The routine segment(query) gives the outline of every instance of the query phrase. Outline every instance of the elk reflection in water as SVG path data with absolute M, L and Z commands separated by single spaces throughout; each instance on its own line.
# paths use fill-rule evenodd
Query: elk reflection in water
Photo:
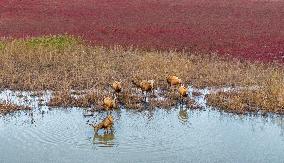
M 101 145 L 105 147 L 112 147 L 114 146 L 114 142 L 115 136 L 113 131 L 109 133 L 100 134 L 96 133 L 95 133 L 93 137 L 93 144 Z
M 186 108 L 180 108 L 179 112 L 178 113 L 178 118 L 180 121 L 180 122 L 184 123 L 188 122 L 189 115 L 188 114 L 188 109 Z

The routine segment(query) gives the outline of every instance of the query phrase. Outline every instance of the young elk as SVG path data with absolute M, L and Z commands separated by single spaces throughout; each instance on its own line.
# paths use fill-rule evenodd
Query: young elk
M 188 96 L 188 88 L 187 88 L 183 85 L 181 85 L 178 90 L 180 97 L 183 103 L 183 99 Z
M 92 124 L 90 124 L 94 129 L 95 135 L 100 129 L 104 129 L 105 131 L 106 132 L 107 132 L 108 134 L 109 130 L 110 132 L 113 126 L 113 119 L 112 115 L 108 115 L 103 121 L 96 125 Z
M 170 87 L 170 90 L 173 91 L 172 88 L 173 90 L 172 86 L 176 86 L 181 84 L 182 82 L 183 81 L 176 76 L 168 76 L 167 79 L 168 87 Z
M 111 85 L 114 91 L 114 93 L 118 94 L 122 91 L 122 87 L 121 82 L 115 81 L 115 83 L 114 81 L 112 85 Z
M 152 91 L 154 88 L 154 80 L 146 80 L 138 81 L 132 80 L 132 83 L 136 86 L 141 89 L 144 94 L 145 92 L 145 98 L 146 100 L 147 92 L 148 92 Z
M 168 76 L 167 79 L 167 83 L 171 86 L 176 85 L 180 85 L 182 82 L 183 81 L 176 76 Z
M 103 105 L 106 110 L 110 110 L 116 108 L 117 107 L 116 102 L 116 96 L 113 100 L 111 97 L 106 97 L 105 99 L 104 97 L 103 104 Z
M 189 96 L 188 95 L 188 89 L 183 85 L 182 84 L 179 88 L 179 93 L 181 98 Z

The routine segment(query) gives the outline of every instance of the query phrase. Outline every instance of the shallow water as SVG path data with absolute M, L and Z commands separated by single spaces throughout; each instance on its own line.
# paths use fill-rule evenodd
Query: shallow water
M 5 91 L 0 94 L 1 99 L 9 100 L 14 103 L 20 103 L 22 98 L 22 103 L 34 107 L 33 111 L 27 111 L 17 112 L 0 118 L 0 162 L 103 162 L 210 162 L 284 162 L 284 117 L 272 115 L 268 117 L 253 116 L 239 116 L 215 111 L 207 107 L 204 103 L 203 94 L 195 99 L 205 106 L 203 111 L 186 109 L 179 106 L 170 110 L 159 109 L 155 110 L 147 110 L 140 112 L 122 109 L 112 113 L 115 119 L 114 134 L 103 135 L 102 131 L 98 135 L 94 135 L 93 130 L 88 124 L 97 122 L 107 115 L 105 112 L 95 113 L 93 117 L 84 116 L 85 111 L 79 108 L 59 109 L 51 109 L 45 106 L 38 105 L 38 97 L 25 93 L 23 97 L 20 92 Z M 43 103 L 49 100 L 50 93 L 46 92 L 43 99 Z

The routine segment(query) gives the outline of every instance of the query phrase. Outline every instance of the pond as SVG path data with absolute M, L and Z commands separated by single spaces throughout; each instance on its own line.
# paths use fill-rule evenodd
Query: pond
M 107 112 L 95 112 L 93 116 L 85 116 L 86 110 L 79 108 L 61 108 L 51 109 L 46 106 L 39 105 L 38 101 L 48 100 L 50 93 L 47 92 L 44 99 L 39 100 L 40 97 L 30 95 L 29 93 L 14 92 L 7 90 L 1 93 L 0 98 L 5 100 L 9 99 L 12 102 L 22 104 L 31 105 L 34 109 L 30 111 L 22 111 L 0 117 L 0 162 L 69 162 L 105 162 L 196 162 L 284 162 L 284 117 L 275 115 L 269 115 L 268 117 L 254 116 L 243 116 L 220 112 L 206 106 L 201 110 L 193 110 L 178 106 L 171 109 L 159 109 L 139 111 L 122 109 L 112 112 L 115 121 L 113 133 L 104 135 L 101 131 L 98 135 L 94 135 L 93 128 L 88 124 L 97 122 L 106 116 Z M 203 102 L 202 96 L 195 101 Z

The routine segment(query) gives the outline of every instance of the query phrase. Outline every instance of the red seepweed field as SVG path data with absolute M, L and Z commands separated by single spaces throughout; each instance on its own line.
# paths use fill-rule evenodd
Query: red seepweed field
M 172 49 L 182 50 L 183 49 L 200 52 L 216 52 L 220 54 L 228 54 L 238 57 L 256 60 L 269 61 L 273 60 L 284 61 L 284 0 L 159 0 L 67 0 L 0 0 L 0 36 L 9 37 L 22 37 L 66 33 L 80 36 L 94 44 L 109 46 L 110 45 L 136 46 L 140 48 L 165 50 Z

